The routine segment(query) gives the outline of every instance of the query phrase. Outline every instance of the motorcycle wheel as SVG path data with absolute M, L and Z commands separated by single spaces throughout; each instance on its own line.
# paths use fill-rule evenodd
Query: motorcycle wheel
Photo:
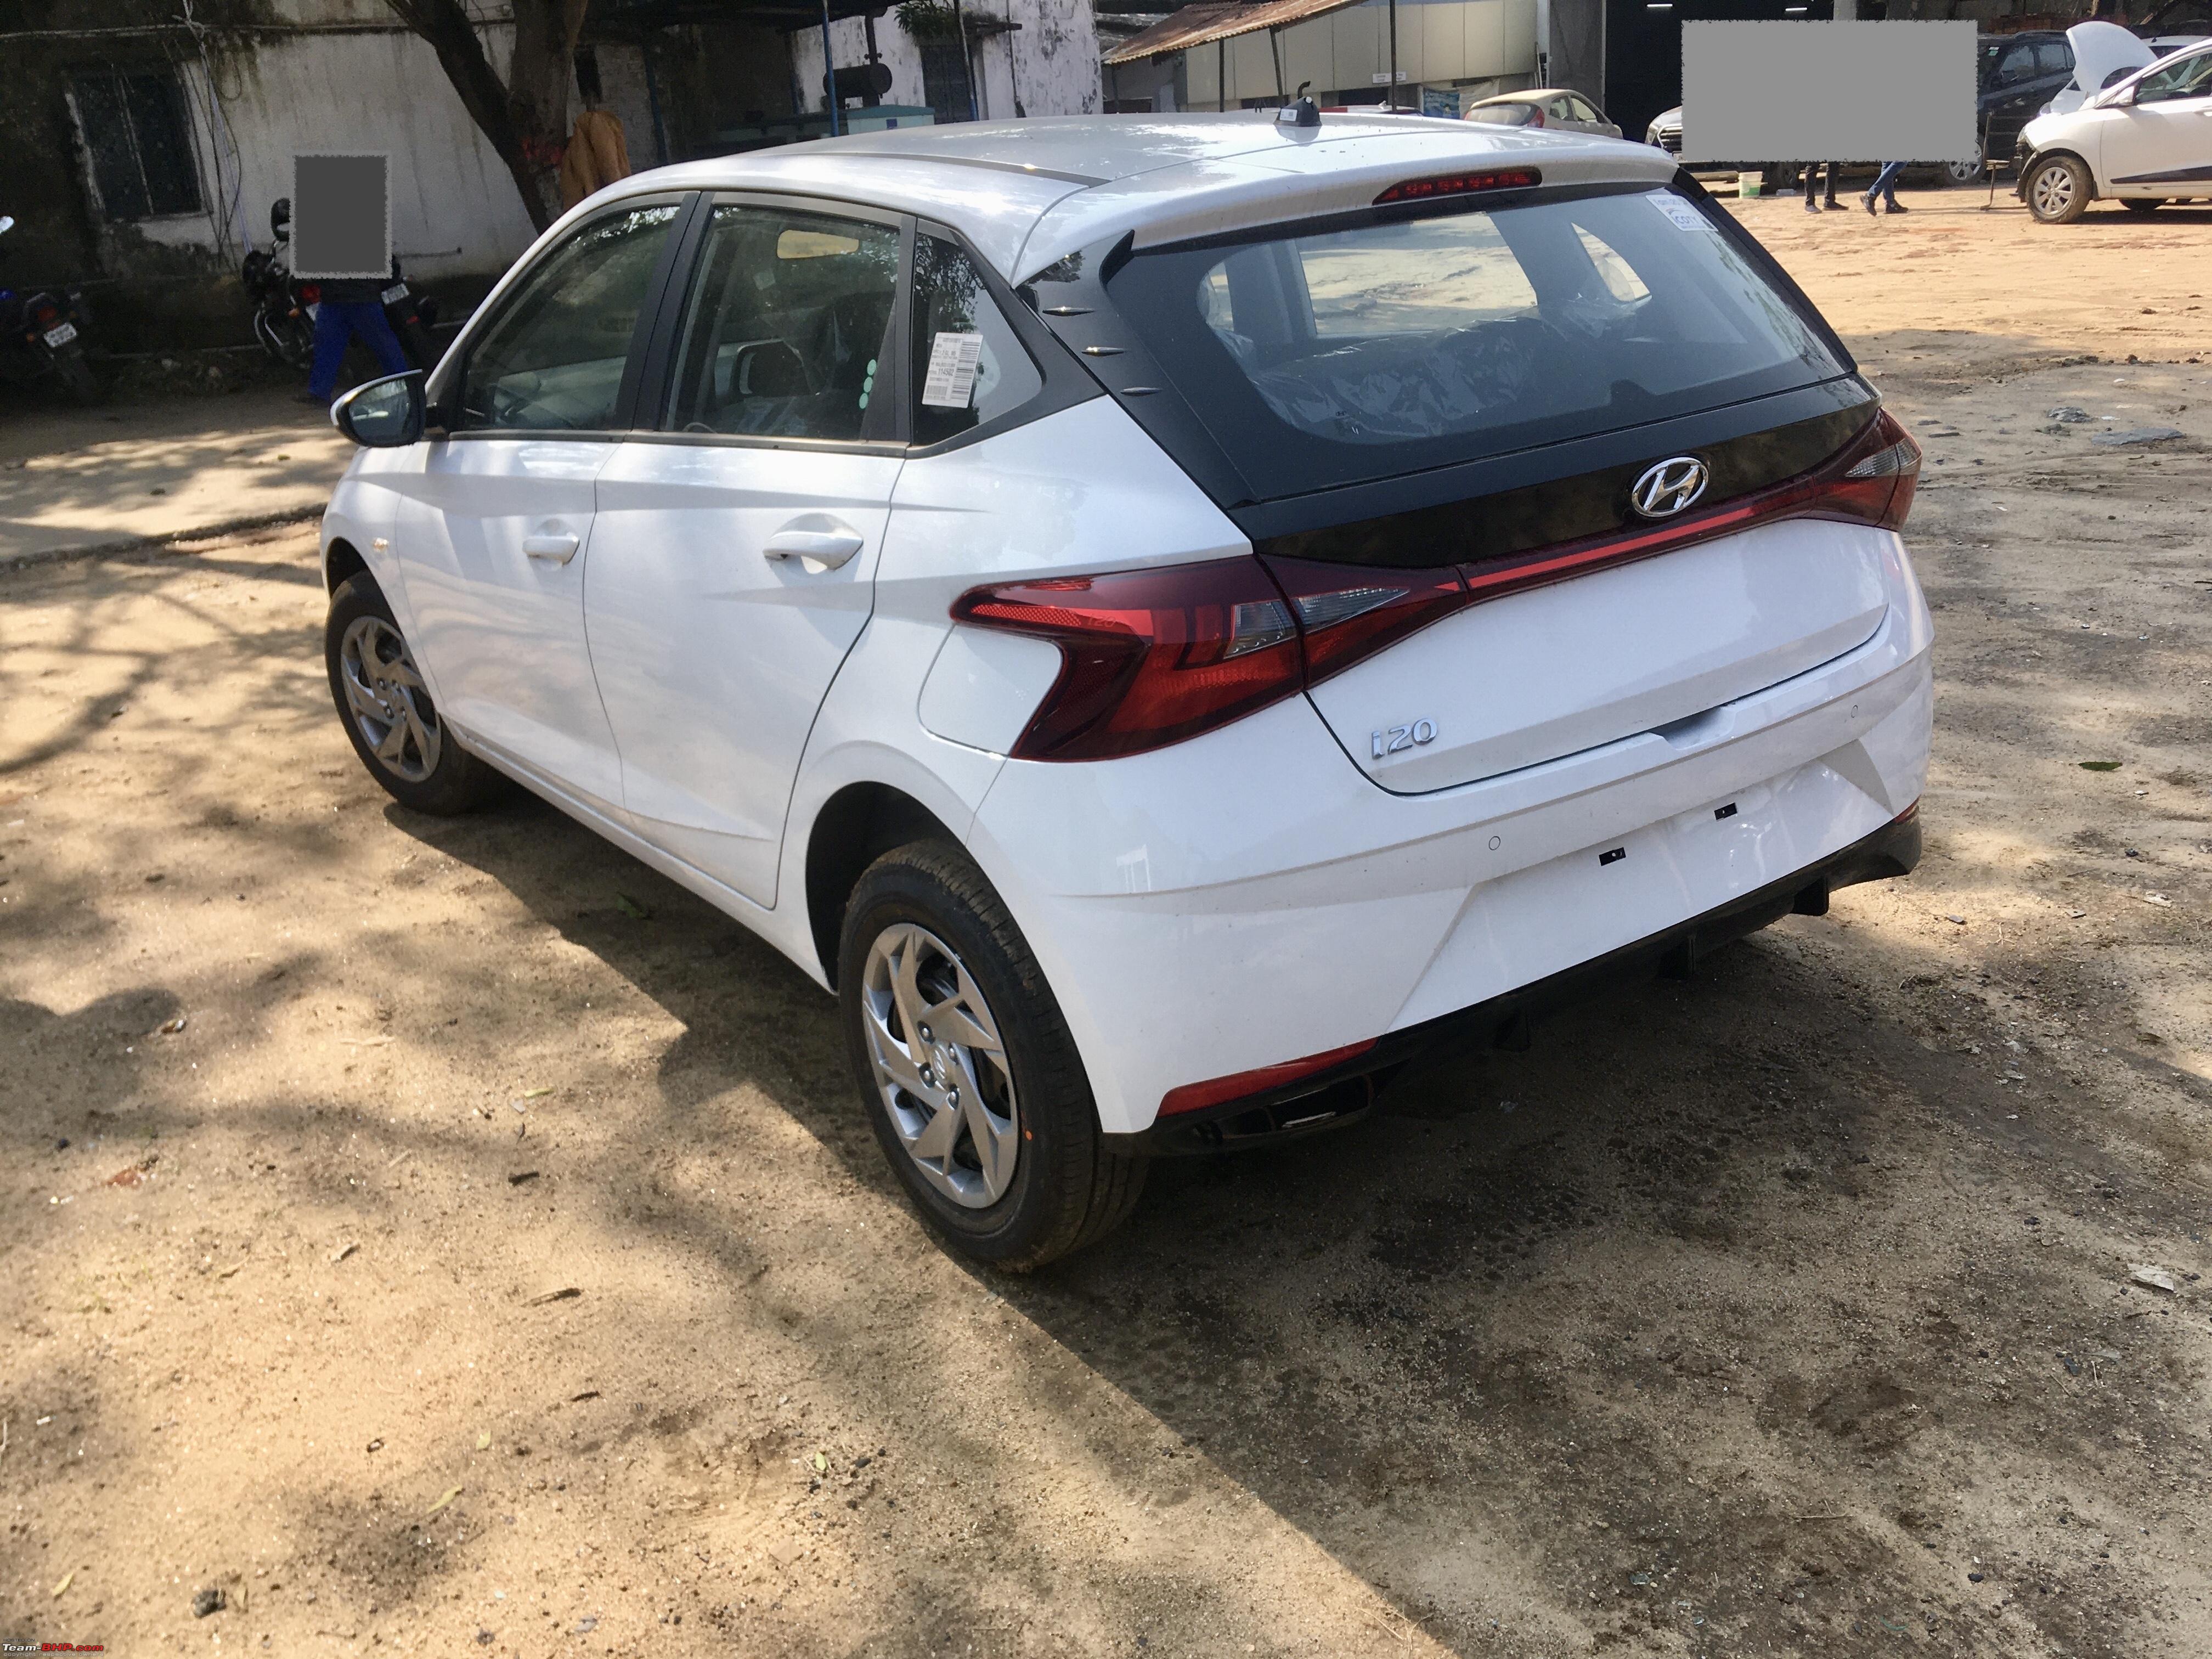
M 256 313 L 253 321 L 257 338 L 271 357 L 294 369 L 305 369 L 312 364 L 314 345 L 313 324 L 303 315 L 279 315 L 265 309 Z
M 72 342 L 52 354 L 52 367 L 65 394 L 71 402 L 80 405 L 88 405 L 96 401 L 100 394 L 99 384 L 80 345 Z

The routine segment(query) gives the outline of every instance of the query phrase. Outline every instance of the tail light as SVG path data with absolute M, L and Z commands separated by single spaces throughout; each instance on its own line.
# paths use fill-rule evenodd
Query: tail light
M 319 304 L 320 298 L 320 292 L 319 284 L 309 283 L 301 284 L 299 291 L 301 302 L 307 305 Z
M 1828 487 L 1828 498 L 1813 515 L 1854 519 L 1896 531 L 1903 528 L 1914 498 L 1923 453 L 1911 434 L 1885 409 L 1865 434 L 1844 454 L 1843 476 Z
M 1290 605 L 1255 558 L 1249 557 L 1096 576 L 1036 580 L 972 591 L 954 604 L 954 619 L 1053 641 L 1063 653 L 1060 673 L 1012 751 L 1023 758 L 1064 760 L 1107 758 L 1158 748 L 1221 725 L 1303 689 L 1304 666 Z
M 42 304 L 36 307 L 34 313 L 36 321 L 43 327 L 50 327 L 59 320 L 60 312 L 52 304 Z
M 1302 690 L 1467 605 L 1667 552 L 1765 522 L 1809 516 L 1900 529 L 1911 505 L 1922 453 L 1905 430 L 1885 410 L 1840 453 L 1799 477 L 1659 525 L 1614 531 L 1464 567 L 1401 569 L 1257 556 L 1088 576 L 1042 579 L 970 590 L 951 608 L 955 621 L 1050 641 L 1061 650 L 1061 671 L 1009 752 L 1017 758 L 1057 761 L 1103 759 L 1146 752 L 1212 730 Z
M 1547 125 L 1544 113 L 1540 106 L 1530 106 L 1528 119 L 1522 125 L 1535 128 L 1542 128 Z

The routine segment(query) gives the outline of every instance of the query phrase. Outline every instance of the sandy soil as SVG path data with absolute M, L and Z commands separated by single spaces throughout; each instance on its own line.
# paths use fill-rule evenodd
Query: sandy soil
M 1922 871 L 1782 924 L 1674 982 L 1560 1018 L 1527 1052 L 1436 1066 L 1366 1127 L 1268 1157 L 1163 1168 L 1122 1234 L 1045 1275 L 992 1279 L 941 1255 L 898 1198 L 851 1097 L 827 1000 L 738 928 L 538 805 L 446 823 L 397 811 L 353 763 L 326 702 L 310 534 L 302 530 L 0 575 L 0 1314 L 9 1346 L 0 1382 L 0 1635 L 121 1652 L 869 1655 L 2201 1655 L 2212 1650 L 2212 329 L 2191 319 L 2212 215 L 2044 231 L 1925 192 L 1901 221 L 1741 205 L 1863 352 L 1931 453 L 1911 539 L 1939 623 L 1939 729 Z M 2187 434 L 2150 447 L 2099 447 L 2085 434 L 2160 422 Z
M 205 531 L 318 511 L 349 459 L 352 446 L 330 426 L 325 411 L 293 401 L 300 385 L 289 383 L 204 397 L 149 399 L 118 392 L 94 408 L 76 410 L 30 403 L 0 412 L 0 569 L 13 561 L 191 531 Z

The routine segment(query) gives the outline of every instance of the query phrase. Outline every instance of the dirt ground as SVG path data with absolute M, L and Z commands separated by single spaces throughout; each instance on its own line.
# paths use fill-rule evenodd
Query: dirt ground
M 972 1273 L 937 1249 L 901 1200 L 859 1112 L 825 997 L 744 931 L 538 804 L 452 823 L 400 812 L 362 775 L 328 705 L 308 528 L 0 574 L 0 1636 L 118 1652 L 866 1655 L 2205 1655 L 2212 1631 L 2212 211 L 2036 229 L 2004 198 L 1916 192 L 1901 220 L 1740 205 L 1844 330 L 1930 453 L 1910 539 L 1938 623 L 1938 729 L 1921 871 L 1774 927 L 1700 969 L 1547 1025 L 1531 1050 L 1434 1066 L 1364 1127 L 1265 1157 L 1161 1167 L 1130 1225 L 1099 1249 L 1028 1279 Z M 2151 424 L 2183 438 L 2106 447 L 2088 435 Z

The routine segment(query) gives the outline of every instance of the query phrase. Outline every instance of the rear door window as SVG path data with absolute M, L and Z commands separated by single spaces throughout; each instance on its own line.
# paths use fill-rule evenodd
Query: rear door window
M 853 441 L 875 434 L 868 417 L 897 291 L 901 236 L 895 226 L 798 209 L 744 204 L 715 206 L 684 317 L 665 427 L 697 434 Z
M 1680 416 L 1834 378 L 1848 371 L 1805 318 L 1687 198 L 1660 189 L 1600 193 L 1508 207 L 1154 251 L 1134 257 L 1109 280 L 1109 292 L 1259 500 L 1372 479 Z

